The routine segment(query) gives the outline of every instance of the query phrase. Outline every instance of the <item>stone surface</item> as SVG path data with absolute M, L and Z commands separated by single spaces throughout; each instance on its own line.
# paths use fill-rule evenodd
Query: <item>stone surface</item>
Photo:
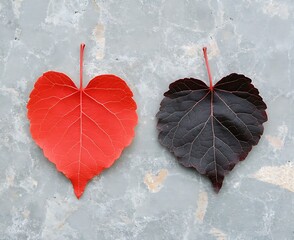
M 293 120 L 294 88 L 294 40 L 294 2 L 290 0 L 222 0 L 127 0 L 123 1 L 111 0 L 6 0 L 0 2 L 0 137 L 0 240 L 47 239 L 70 240 L 97 239 L 102 240 L 157 239 L 176 240 L 180 239 L 229 240 L 294 240 L 293 148 L 294 144 Z M 26 103 L 35 81 L 45 71 L 52 70 L 65 72 L 78 83 L 79 45 L 82 41 L 86 43 L 85 68 L 85 81 L 101 73 L 113 73 L 125 79 L 133 91 L 138 104 L 139 124 L 136 129 L 136 137 L 131 147 L 127 148 L 113 167 L 92 180 L 81 199 L 77 201 L 70 183 L 43 155 L 31 138 L 26 113 Z M 158 143 L 155 117 L 162 95 L 168 88 L 169 83 L 184 77 L 196 77 L 208 81 L 201 50 L 204 45 L 208 47 L 211 66 L 215 82 L 222 77 L 232 72 L 243 73 L 252 78 L 268 106 L 269 121 L 265 125 L 265 132 L 258 146 L 254 148 L 246 160 L 237 166 L 225 180 L 223 188 L 219 194 L 215 194 L 208 180 L 191 170 L 181 167 L 169 153 Z

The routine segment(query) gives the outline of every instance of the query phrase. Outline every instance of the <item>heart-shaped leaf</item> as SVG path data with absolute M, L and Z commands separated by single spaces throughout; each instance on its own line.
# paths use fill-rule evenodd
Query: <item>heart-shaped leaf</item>
M 220 189 L 225 175 L 234 168 L 239 161 L 244 160 L 252 148 L 252 146 L 257 144 L 263 132 L 263 128 L 262 124 L 267 121 L 266 106 L 259 94 L 258 90 L 252 85 L 251 80 L 243 75 L 234 73 L 227 76 L 222 79 L 213 86 L 212 79 L 208 62 L 206 48 L 203 48 L 204 54 L 210 82 L 209 88 L 202 80 L 191 78 L 180 79 L 169 85 L 169 90 L 164 94 L 165 98 L 161 102 L 160 110 L 157 114 L 158 121 L 159 139 L 160 143 L 169 149 L 177 158 L 180 163 L 185 166 L 194 168 L 200 173 L 207 176 L 211 181 L 217 193 Z
M 56 168 L 69 178 L 73 185 L 75 193 L 78 198 L 82 195 L 87 182 L 104 169 L 109 168 L 120 155 L 123 149 L 130 144 L 134 136 L 134 128 L 137 123 L 136 104 L 132 98 L 133 94 L 125 82 L 117 76 L 111 75 L 103 75 L 94 77 L 84 89 L 82 86 L 82 64 L 84 45 L 81 45 L 80 88 L 77 88 L 73 81 L 69 77 L 62 73 L 50 71 L 43 74 L 37 81 L 31 94 L 27 107 L 31 133 L 34 140 L 43 150 L 46 157 L 57 166 Z

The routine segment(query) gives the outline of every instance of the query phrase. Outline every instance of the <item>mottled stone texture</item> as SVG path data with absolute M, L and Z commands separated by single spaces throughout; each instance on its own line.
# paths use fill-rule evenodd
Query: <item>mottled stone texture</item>
M 0 135 L 0 240 L 42 239 L 55 240 L 111 239 L 120 240 L 138 239 L 143 240 L 159 239 L 174 240 L 182 239 L 227 240 L 294 240 L 294 165 L 293 161 L 294 145 L 293 119 L 294 89 L 293 83 L 294 71 L 294 2 L 289 0 L 108 0 L 1 0 L 0 5 Z M 88 186 L 82 198 L 77 201 L 70 183 L 43 155 L 31 138 L 26 113 L 26 103 L 35 81 L 44 71 L 53 70 L 65 72 L 78 84 L 79 68 L 79 45 L 82 41 L 86 43 L 85 66 L 85 81 L 101 73 L 113 73 L 125 79 L 133 91 L 138 104 L 139 124 L 136 129 L 137 134 L 132 146 L 127 149 L 113 167 L 94 179 Z M 211 66 L 215 82 L 222 77 L 232 72 L 244 73 L 251 78 L 268 105 L 269 120 L 265 125 L 265 132 L 258 146 L 254 148 L 246 160 L 237 166 L 226 179 L 220 193 L 216 196 L 208 180 L 191 170 L 181 167 L 170 154 L 158 143 L 155 116 L 164 93 L 172 81 L 185 77 L 196 77 L 208 81 L 201 50 L 204 45 L 208 47 Z

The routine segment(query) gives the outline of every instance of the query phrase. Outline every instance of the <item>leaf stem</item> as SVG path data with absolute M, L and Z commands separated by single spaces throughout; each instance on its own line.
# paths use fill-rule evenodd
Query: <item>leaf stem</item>
M 212 91 L 214 87 L 213 84 L 212 77 L 209 64 L 208 60 L 207 51 L 207 47 L 204 47 L 203 50 L 204 57 L 207 70 L 208 76 L 209 77 L 210 87 L 209 87 L 211 91 Z
M 82 90 L 83 84 L 83 65 L 84 51 L 85 45 L 83 42 L 80 46 L 80 90 Z

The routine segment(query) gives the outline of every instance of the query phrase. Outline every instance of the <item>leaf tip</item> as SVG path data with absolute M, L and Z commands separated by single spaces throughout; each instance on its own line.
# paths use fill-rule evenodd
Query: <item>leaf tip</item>
M 71 181 L 73 186 L 74 192 L 77 198 L 77 199 L 81 199 L 80 198 L 83 194 L 86 187 L 87 182 L 76 182 L 72 181 L 72 178 Z
M 79 198 L 83 195 L 83 191 L 77 190 L 75 188 L 74 192 L 78 200 L 79 199 L 81 199 Z
M 219 192 L 222 186 L 222 181 L 220 182 L 216 182 L 218 181 L 212 183 L 213 185 L 213 187 L 216 193 L 220 193 Z

